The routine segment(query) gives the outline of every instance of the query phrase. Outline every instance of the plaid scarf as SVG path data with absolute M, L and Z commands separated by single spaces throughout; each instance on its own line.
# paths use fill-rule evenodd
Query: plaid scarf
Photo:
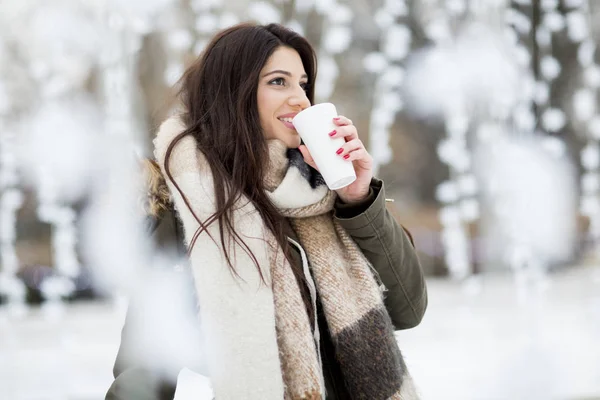
M 382 296 L 371 266 L 349 234 L 331 217 L 336 195 L 326 187 L 321 175 L 305 163 L 299 151 L 295 149 L 286 150 L 280 141 L 270 141 L 270 170 L 266 180 L 270 198 L 284 216 L 289 218 L 303 248 L 303 260 L 310 268 L 335 347 L 336 357 L 340 364 L 349 393 L 356 399 L 416 399 L 417 395 L 394 336 L 392 323 L 383 303 Z M 314 358 L 318 358 L 310 345 L 310 327 L 299 291 L 291 274 L 291 269 L 280 248 L 272 259 L 273 286 L 279 346 L 282 360 L 284 379 L 287 385 L 287 399 L 321 399 L 322 387 Z M 311 287 L 311 274 L 305 274 Z M 301 197 L 299 193 L 311 193 Z M 299 343 L 304 344 L 299 352 Z
M 235 253 L 235 266 L 238 277 L 231 274 L 224 262 L 219 245 L 203 234 L 192 249 L 191 262 L 200 304 L 200 317 L 207 344 L 207 358 L 217 400 L 262 399 L 321 399 L 325 397 L 316 314 L 313 329 L 294 274 L 281 248 L 250 202 L 243 200 L 235 211 L 234 222 L 237 231 L 255 255 L 271 285 L 260 284 L 254 263 L 241 249 Z M 269 143 L 270 167 L 265 181 L 269 197 L 283 215 L 289 218 L 301 244 L 289 240 L 300 251 L 314 309 L 318 293 L 347 388 L 353 399 L 383 400 L 388 399 L 415 400 L 418 396 L 395 339 L 392 324 L 384 305 L 381 292 L 372 267 L 350 236 L 331 216 L 336 195 L 326 187 L 321 176 L 306 164 L 297 150 L 287 150 L 284 144 L 276 140 Z M 186 137 L 175 146 L 169 164 L 173 178 L 184 192 L 196 216 L 207 218 L 214 210 L 214 196 L 210 169 L 192 137 Z M 184 129 L 179 120 L 172 119 L 163 124 L 155 141 L 155 155 L 164 174 L 164 158 L 169 142 Z M 171 181 L 166 179 L 172 194 L 189 243 L 199 225 Z M 209 228 L 215 238 L 219 236 L 215 226 Z

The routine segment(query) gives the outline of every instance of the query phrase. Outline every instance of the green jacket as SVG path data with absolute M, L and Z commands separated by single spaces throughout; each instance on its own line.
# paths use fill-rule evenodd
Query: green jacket
M 387 290 L 385 294 L 385 304 L 394 326 L 398 330 L 411 328 L 417 326 L 423 317 L 427 306 L 427 292 L 422 270 L 409 234 L 395 220 L 386 207 L 384 184 L 381 180 L 373 179 L 369 196 L 364 202 L 356 205 L 348 205 L 339 201 L 335 204 L 334 216 L 353 238 L 378 273 L 381 281 Z M 105 400 L 158 400 L 173 399 L 176 382 L 170 382 L 143 366 L 129 365 L 125 362 L 127 321 L 123 330 L 123 338 L 114 369 L 115 380 L 108 391 Z M 350 394 L 345 390 L 343 377 L 334 356 L 334 349 L 326 322 L 318 304 L 317 310 L 322 341 L 321 345 L 325 379 L 328 400 L 339 400 L 350 399 Z M 182 232 L 173 215 L 160 222 L 155 232 L 159 245 L 163 246 L 170 242 L 182 250 Z M 300 254 L 297 249 L 292 255 L 293 261 L 298 265 L 302 265 Z M 293 239 L 298 240 L 290 224 L 287 234 Z

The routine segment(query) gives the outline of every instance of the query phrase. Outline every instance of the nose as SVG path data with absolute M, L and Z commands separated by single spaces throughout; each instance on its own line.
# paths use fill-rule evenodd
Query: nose
M 293 107 L 298 107 L 298 106 L 302 109 L 308 108 L 311 104 L 304 89 L 302 87 L 298 86 L 290 96 L 288 99 L 288 104 Z

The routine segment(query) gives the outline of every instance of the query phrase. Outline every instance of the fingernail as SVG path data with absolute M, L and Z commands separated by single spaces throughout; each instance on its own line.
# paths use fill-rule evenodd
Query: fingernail
M 342 158 L 347 159 L 351 156 L 348 154 L 347 154 Z
M 336 155 L 337 153 L 338 155 L 342 153 L 343 152 L 343 148 L 340 148 L 336 151 Z
M 334 130 L 328 134 L 330 135 L 328 136 L 332 136 L 331 137 L 335 135 L 337 132 L 338 131 Z

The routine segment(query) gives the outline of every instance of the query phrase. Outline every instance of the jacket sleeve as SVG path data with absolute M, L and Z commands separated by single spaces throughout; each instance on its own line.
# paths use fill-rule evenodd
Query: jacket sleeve
M 128 315 L 123 329 L 121 342 L 113 370 L 113 374 L 115 378 L 106 395 L 104 400 L 173 400 L 176 388 L 176 381 L 169 380 L 167 377 L 160 375 L 149 367 L 134 364 L 128 354 L 131 342 L 134 338 L 128 335 L 128 319 L 131 317 Z
M 133 317 L 128 310 L 121 336 L 121 341 L 113 370 L 114 380 L 106 395 L 104 400 L 173 400 L 176 388 L 176 382 L 165 376 L 160 375 L 149 366 L 145 366 L 135 362 L 130 355 L 130 350 L 136 338 L 132 336 L 130 329 Z M 148 216 L 146 222 L 146 230 L 156 246 L 165 249 L 175 250 L 182 254 L 183 243 L 179 235 L 177 223 L 174 212 L 168 212 L 161 219 Z
M 335 217 L 356 242 L 378 273 L 381 281 L 387 289 L 385 304 L 394 326 L 398 330 L 411 328 L 417 326 L 423 318 L 427 305 L 427 291 L 422 269 L 409 233 L 399 224 L 395 220 L 385 205 L 385 192 L 382 180 L 372 179 L 370 193 L 366 200 L 358 204 L 345 204 L 338 199 L 335 206 Z

